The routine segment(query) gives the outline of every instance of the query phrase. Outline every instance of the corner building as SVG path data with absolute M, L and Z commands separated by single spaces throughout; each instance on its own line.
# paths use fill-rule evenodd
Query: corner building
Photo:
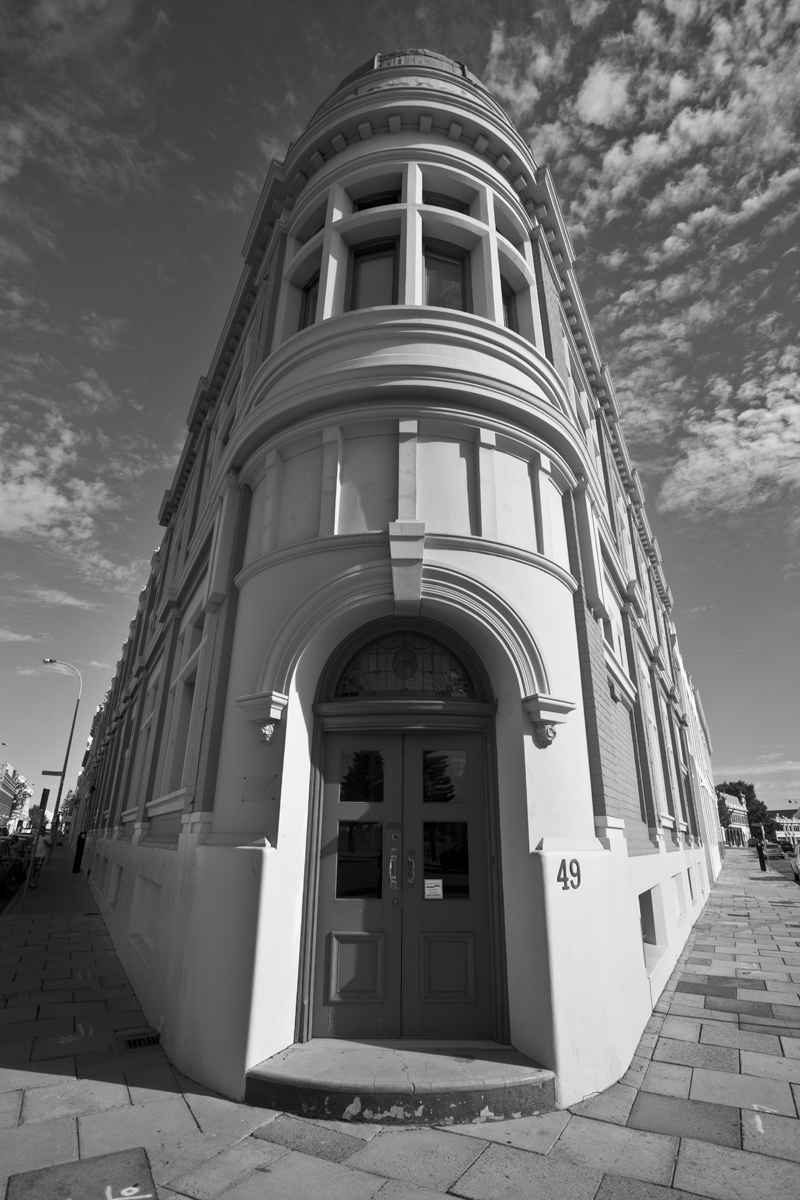
M 212 362 L 190 406 L 186 447 L 159 513 L 165 532 L 84 764 L 79 825 L 89 833 L 85 862 L 127 973 L 171 1057 L 191 1078 L 241 1098 L 248 1069 L 294 1044 L 316 1038 L 488 1040 L 513 1047 L 555 1073 L 557 1104 L 567 1105 L 620 1079 L 719 868 L 718 823 L 694 765 L 700 730 L 669 617 L 671 598 L 623 440 L 613 383 L 596 347 L 573 269 L 574 255 L 551 180 L 487 90 L 460 63 L 419 50 L 374 56 L 323 103 L 282 164 L 273 162 L 244 247 L 245 269 Z

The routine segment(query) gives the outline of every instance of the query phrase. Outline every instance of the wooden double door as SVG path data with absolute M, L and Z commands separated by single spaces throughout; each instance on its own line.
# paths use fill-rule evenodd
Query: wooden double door
M 490 855 L 483 734 L 475 732 L 416 731 L 377 733 L 330 733 L 326 737 L 312 1037 L 417 1038 L 494 1037 L 490 898 Z

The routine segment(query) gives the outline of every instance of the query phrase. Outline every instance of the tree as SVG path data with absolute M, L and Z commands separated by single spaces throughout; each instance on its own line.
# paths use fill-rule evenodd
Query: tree
M 717 798 L 718 810 L 720 824 L 725 831 L 730 827 L 731 821 L 731 813 L 723 797 L 718 791 Z
M 722 792 L 737 796 L 745 802 L 751 833 L 755 835 L 760 833 L 763 826 L 764 837 L 768 840 L 774 838 L 777 828 L 777 824 L 768 814 L 765 804 L 757 798 L 754 785 L 745 781 L 726 781 L 715 787 L 718 794 Z

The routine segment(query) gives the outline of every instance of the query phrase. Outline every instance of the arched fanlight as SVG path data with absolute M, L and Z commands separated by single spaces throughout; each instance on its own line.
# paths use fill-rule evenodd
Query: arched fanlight
M 335 699 L 374 698 L 388 698 L 457 699 L 472 700 L 476 698 L 476 691 L 472 680 L 462 661 L 444 644 L 425 634 L 401 630 L 378 636 L 359 649 L 350 659 L 339 678 L 334 693 Z

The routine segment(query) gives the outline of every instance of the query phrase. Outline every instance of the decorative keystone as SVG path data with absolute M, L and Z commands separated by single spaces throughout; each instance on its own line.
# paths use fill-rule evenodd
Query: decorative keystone
M 422 574 L 424 551 L 424 523 L 413 521 L 396 521 L 389 524 L 389 541 L 394 600 L 395 615 L 414 615 L 419 613 L 421 598 Z

